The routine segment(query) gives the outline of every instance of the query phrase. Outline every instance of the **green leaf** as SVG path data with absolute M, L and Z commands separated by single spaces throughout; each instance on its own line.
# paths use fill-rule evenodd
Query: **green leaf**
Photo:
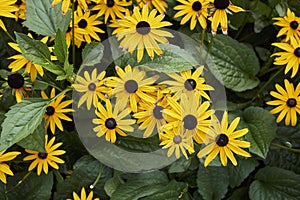
M 199 167 L 197 178 L 198 192 L 202 195 L 203 199 L 208 200 L 213 200 L 222 199 L 225 195 L 227 192 L 227 188 L 229 184 L 229 177 L 227 171 L 227 169 L 223 167 L 211 167 L 209 166 L 205 168 L 202 164 Z
M 9 147 L 25 138 L 29 135 L 33 133 L 40 124 L 42 122 L 46 108 L 49 102 L 41 99 L 26 99 L 19 103 L 12 106 L 10 110 L 5 114 L 6 118 L 2 124 L 2 129 L 0 141 L 0 151 Z
M 266 167 L 260 170 L 259 170 L 255 177 L 256 180 L 251 184 L 249 192 L 249 197 L 254 200 L 259 199 L 277 199 L 275 200 L 285 199 L 294 200 L 299 199 L 300 193 L 300 186 L 299 182 L 300 178 L 300 175 L 294 173 L 294 172 L 274 167 Z
M 7 192 L 8 199 L 12 200 L 17 199 L 28 200 L 39 199 L 43 200 L 50 199 L 52 191 L 51 192 L 53 185 L 53 175 L 51 171 L 47 174 L 48 175 L 42 173 L 39 177 L 36 173 L 31 173 L 27 178 L 23 180 L 24 174 L 24 173 L 20 174 L 16 174 L 15 176 L 8 179 L 7 188 L 8 194 Z M 21 179 L 22 181 L 20 184 L 19 182 Z
M 131 152 L 152 152 L 157 150 L 161 148 L 160 146 L 159 148 L 159 141 L 157 135 L 153 136 L 149 138 L 140 138 L 134 137 L 129 135 L 129 136 L 122 138 L 122 140 L 118 140 L 116 143 L 116 145 Z
M 24 34 L 15 32 L 18 45 L 22 52 L 22 55 L 27 59 L 31 61 L 35 64 L 41 65 L 42 67 L 51 72 L 57 75 L 60 75 L 64 74 L 64 70 L 60 67 L 56 65 L 51 61 L 51 57 L 50 52 L 46 44 L 42 43 L 41 41 L 35 40 L 31 38 Z
M 29 28 L 29 30 L 33 31 L 38 34 L 40 34 L 46 36 L 55 37 L 58 30 L 59 29 L 64 33 L 65 33 L 69 25 L 71 17 L 71 12 L 69 11 L 64 15 L 62 14 L 61 9 L 61 3 L 53 7 L 51 7 L 50 0 L 38 0 L 40 1 L 32 0 L 27 0 L 26 3 L 26 10 L 25 17 L 26 15 L 26 20 L 23 24 Z
M 115 174 L 114 177 L 111 178 L 105 183 L 104 188 L 105 191 L 108 196 L 111 197 L 112 195 L 121 184 L 125 182 L 121 179 L 121 178 L 119 174 Z
M 65 63 L 65 62 L 68 58 L 68 48 L 66 42 L 65 36 L 61 30 L 59 28 L 56 34 L 54 47 L 53 51 L 55 55 L 61 63 Z
M 72 194 L 74 190 L 78 194 L 80 194 L 81 188 L 84 186 L 88 194 L 89 188 L 93 183 L 96 179 L 100 171 L 102 170 L 101 176 L 98 182 L 93 189 L 94 193 L 94 198 L 98 197 L 102 200 L 108 199 L 105 193 L 104 188 L 104 184 L 112 177 L 112 173 L 110 169 L 102 164 L 91 156 L 87 155 L 81 158 L 76 162 L 74 166 L 74 170 L 70 177 L 64 181 L 59 182 L 57 185 L 57 190 L 54 195 L 54 200 L 59 200 L 73 197 Z
M 243 187 L 239 188 L 235 190 L 234 191 L 232 194 L 227 200 L 236 200 L 249 199 L 248 194 L 248 187 Z
M 240 127 L 246 127 L 250 130 L 249 131 L 245 136 L 246 140 L 250 142 L 251 144 L 250 148 L 250 152 L 255 154 L 265 159 L 269 150 L 269 147 L 276 134 L 277 125 L 275 122 L 275 117 L 268 112 L 269 111 L 262 109 L 264 108 L 256 107 L 250 107 L 244 110 L 243 114 L 242 119 L 240 123 Z
M 207 64 L 209 68 L 219 81 L 224 84 L 224 86 L 235 91 L 239 92 L 255 88 L 259 84 L 259 80 L 256 76 L 259 70 L 259 62 L 257 57 L 253 49 L 247 45 L 239 42 L 235 40 L 228 36 L 221 35 L 217 35 L 213 40 L 213 42 L 210 53 L 211 59 L 208 59 Z
M 96 64 L 100 63 L 103 56 L 104 50 L 104 45 L 98 42 L 92 42 L 88 44 L 87 44 L 83 50 L 82 55 L 82 63 L 81 67 L 86 66 L 93 66 Z
M 46 125 L 44 119 L 41 124 L 37 127 L 33 133 L 29 135 L 25 138 L 18 142 L 18 145 L 26 149 L 28 149 L 40 152 L 46 152 L 45 149 L 45 143 Z
M 48 83 L 43 81 L 37 80 L 35 80 L 32 84 L 32 88 L 35 90 L 46 90 L 49 85 Z
M 254 159 L 250 158 L 246 159 L 245 158 L 241 159 L 238 159 L 238 164 L 237 166 L 229 165 L 228 167 L 229 181 L 230 187 L 234 188 L 235 187 L 239 186 L 244 180 L 244 179 L 248 177 L 250 173 L 254 170 L 257 165 L 258 167 L 258 162 Z
M 177 160 L 173 163 L 172 164 L 169 169 L 168 172 L 171 173 L 179 173 L 183 172 L 187 170 L 191 164 L 192 159 L 191 158 L 189 159 L 184 158 L 186 157 L 181 157 L 181 158 Z

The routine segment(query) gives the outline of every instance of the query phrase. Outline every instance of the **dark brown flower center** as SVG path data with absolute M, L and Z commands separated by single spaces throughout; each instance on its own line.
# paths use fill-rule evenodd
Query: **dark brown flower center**
M 71 32 L 72 29 L 69 25 L 66 32 L 68 33 Z
M 107 7 L 109 7 L 110 8 L 114 6 L 115 3 L 114 0 L 107 0 L 107 5 L 106 3 Z
M 296 107 L 297 103 L 296 99 L 294 98 L 289 98 L 286 103 L 288 107 L 292 108 L 295 107 Z
M 216 140 L 215 140 L 217 145 L 221 147 L 223 147 L 227 145 L 229 141 L 229 139 L 227 135 L 223 134 L 219 134 L 216 138 Z
M 198 11 L 202 9 L 202 4 L 198 1 L 194 2 L 192 5 L 192 9 L 197 12 Z
M 9 86 L 14 89 L 18 89 L 22 87 L 23 87 L 25 81 L 23 76 L 21 74 L 15 73 L 16 74 L 12 74 L 8 76 L 8 80 L 7 81 Z
M 88 90 L 91 91 L 95 91 L 96 89 L 96 84 L 94 83 L 90 83 L 88 86 Z
M 176 144 L 178 144 L 182 142 L 182 140 L 181 136 L 177 135 L 173 138 L 173 142 Z
M 129 93 L 135 93 L 137 91 L 138 87 L 138 85 L 136 81 L 134 80 L 129 80 L 127 81 L 126 81 L 124 86 L 126 91 Z
M 299 24 L 298 23 L 297 21 L 294 21 L 290 22 L 290 27 L 295 30 L 297 29 Z
M 81 19 L 78 23 L 79 28 L 83 28 L 83 29 L 87 27 L 88 23 L 87 22 L 85 19 Z
M 136 30 L 139 34 L 144 35 L 148 34 L 150 31 L 150 24 L 148 22 L 144 21 L 139 21 L 141 22 L 138 22 L 136 26 Z
M 46 159 L 48 154 L 46 153 L 38 153 L 38 157 L 41 159 Z
M 294 54 L 296 57 L 300 57 L 300 47 L 299 47 L 294 50 Z
M 191 115 L 187 115 L 183 118 L 184 128 L 190 130 L 191 130 L 195 129 L 198 123 L 197 118 L 195 116 Z
M 162 113 L 163 107 L 158 105 L 156 105 L 153 110 L 153 114 L 155 118 L 159 120 L 162 119 L 163 119 L 163 117 Z
M 117 124 L 115 119 L 113 118 L 108 118 L 107 120 L 106 118 L 105 124 L 106 128 L 110 129 L 111 130 L 116 128 Z
M 55 108 L 51 106 L 48 106 L 46 109 L 46 115 L 51 116 L 55 113 Z
M 21 5 L 22 4 L 22 0 L 17 0 L 15 4 L 17 5 Z
M 230 5 L 230 1 L 228 0 L 214 0 L 214 5 L 216 9 L 225 9 Z
M 187 79 L 184 84 L 184 87 L 189 91 L 191 91 L 195 89 L 197 85 L 196 81 L 193 79 Z

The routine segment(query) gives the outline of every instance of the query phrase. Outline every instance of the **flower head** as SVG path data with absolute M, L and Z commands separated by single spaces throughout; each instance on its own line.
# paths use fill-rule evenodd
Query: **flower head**
M 294 90 L 294 86 L 292 82 L 291 84 L 287 79 L 284 80 L 285 88 L 286 89 L 282 88 L 279 84 L 277 84 L 275 86 L 278 92 L 272 91 L 271 90 L 270 95 L 276 98 L 277 100 L 268 101 L 267 105 L 278 106 L 270 111 L 271 114 L 275 114 L 280 113 L 277 118 L 276 121 L 278 123 L 282 121 L 285 116 L 285 123 L 287 126 L 291 124 L 292 126 L 296 126 L 297 122 L 297 113 L 300 114 L 300 82 Z
M 9 0 L 2 0 L 0 6 L 0 16 L 5 17 L 12 18 L 16 18 L 16 16 L 12 13 L 18 11 L 19 9 L 14 5 L 15 3 L 15 1 Z M 8 31 L 7 30 L 2 20 L 0 18 L 0 29 L 1 27 L 4 31 Z
M 9 165 L 8 165 L 5 163 L 4 162 L 13 160 L 16 156 L 20 154 L 20 152 L 15 152 L 17 151 L 12 152 L 9 152 L 5 153 L 6 150 L 4 150 L 0 152 L 0 180 L 4 183 L 6 184 L 7 183 L 6 178 L 6 174 L 13 176 L 14 175 L 12 171 L 10 169 Z
M 137 0 L 138 5 L 142 8 L 143 6 L 148 5 L 151 10 L 154 9 L 159 10 L 157 11 L 161 14 L 164 14 L 165 13 L 167 8 L 168 8 L 168 5 L 166 1 L 164 0 Z
M 93 191 L 91 191 L 87 197 L 85 189 L 86 188 L 82 187 L 81 192 L 79 197 L 74 191 L 73 194 L 73 200 L 100 200 L 99 198 L 95 198 L 93 199 Z M 68 199 L 66 200 L 70 200 L 72 199 Z
M 71 0 L 53 0 L 51 5 L 52 7 L 56 5 L 61 2 L 62 2 L 61 8 L 63 15 L 65 15 L 71 6 Z M 88 8 L 87 1 L 85 0 L 77 0 L 78 4 L 85 12 L 89 10 Z M 76 0 L 74 0 L 75 3 Z
M 121 39 L 120 47 L 126 49 L 129 53 L 133 53 L 134 50 L 137 49 L 137 60 L 139 63 L 142 59 L 144 54 L 144 50 L 145 48 L 150 58 L 154 58 L 154 54 L 161 56 L 163 52 L 158 45 L 157 41 L 164 44 L 168 43 L 167 37 L 174 37 L 171 33 L 159 29 L 169 25 L 170 27 L 171 23 L 166 21 L 162 21 L 165 15 L 160 15 L 156 16 L 158 10 L 151 10 L 149 14 L 148 6 L 144 5 L 141 13 L 138 7 L 133 8 L 133 14 L 129 16 L 123 18 L 118 21 L 119 25 L 117 29 L 113 31 L 113 34 L 117 34 L 117 38 L 120 42 Z
M 20 19 L 24 20 L 26 19 L 25 15 L 26 9 L 26 4 L 25 0 L 17 0 L 15 3 L 15 5 L 18 9 L 19 10 L 15 12 L 16 20 Z
M 72 103 L 74 101 L 70 100 L 62 101 L 65 96 L 65 94 L 63 94 L 59 96 L 55 100 L 51 101 L 49 105 L 47 106 L 46 111 L 44 115 L 44 117 L 46 121 L 46 127 L 48 128 L 50 124 L 50 129 L 53 134 L 55 133 L 55 129 L 56 125 L 61 131 L 63 131 L 63 127 L 61 121 L 61 119 L 68 121 L 72 121 L 73 120 L 64 114 L 64 113 L 73 112 L 74 110 L 66 107 Z M 55 90 L 54 87 L 51 91 L 50 99 L 51 98 L 55 97 Z M 43 90 L 41 94 L 43 99 L 48 99 L 48 97 Z
M 50 141 L 48 143 L 48 135 L 46 135 L 45 138 L 45 152 L 39 152 L 27 149 L 24 150 L 31 155 L 27 156 L 22 160 L 26 161 L 33 160 L 28 169 L 28 171 L 32 171 L 33 169 L 37 167 L 37 174 L 40 175 L 42 170 L 46 173 L 47 175 L 49 166 L 50 166 L 55 169 L 58 169 L 59 167 L 57 163 L 61 164 L 65 162 L 61 159 L 57 157 L 57 156 L 65 154 L 65 150 L 58 150 L 57 148 L 61 146 L 64 143 L 58 143 L 54 144 L 55 138 L 56 137 L 52 137 Z
M 28 98 L 28 95 L 25 90 L 30 90 L 30 88 L 27 88 L 25 83 L 25 79 L 24 76 L 18 73 L 16 73 L 8 75 L 7 80 L 7 84 L 12 90 L 15 94 L 16 100 L 18 103 L 21 102 L 23 97 Z
M 228 114 L 225 110 L 221 123 L 215 115 L 213 115 L 212 120 L 212 125 L 207 134 L 205 141 L 206 146 L 196 155 L 200 158 L 203 157 L 208 154 L 210 154 L 206 158 L 204 164 L 205 168 L 220 152 L 220 159 L 223 166 L 227 166 L 227 158 L 229 158 L 233 165 L 236 166 L 237 162 L 235 157 L 233 153 L 246 157 L 252 157 L 249 153 L 240 148 L 250 148 L 250 143 L 246 141 L 238 140 L 236 139 L 243 136 L 249 132 L 247 128 L 235 131 L 239 123 L 240 119 L 239 116 L 233 120 L 229 126 L 228 121 Z

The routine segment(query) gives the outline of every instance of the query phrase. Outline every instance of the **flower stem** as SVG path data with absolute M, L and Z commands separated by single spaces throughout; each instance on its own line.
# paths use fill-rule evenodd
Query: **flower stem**
M 4 31 L 9 38 L 15 43 L 18 43 L 16 41 L 8 31 Z
M 204 42 L 205 31 L 206 30 L 202 29 L 201 37 L 200 46 L 200 63 L 201 65 L 203 60 L 202 59 L 203 48 Z
M 96 185 L 100 179 L 102 175 L 103 167 L 103 166 L 104 165 L 100 164 L 99 172 L 97 177 L 93 184 L 91 186 L 90 184 L 90 189 L 93 189 Z
M 16 188 L 26 180 L 32 172 L 33 171 L 29 171 L 16 185 L 9 190 L 8 190 L 5 192 L 6 194 L 10 192 Z
M 209 42 L 207 52 L 205 57 L 204 64 L 206 63 L 208 57 L 208 53 L 209 54 L 212 47 L 213 43 L 214 36 L 211 36 L 211 38 Z
M 272 143 L 273 146 L 278 147 L 282 149 L 285 149 L 295 153 L 300 153 L 300 149 L 296 149 L 281 145 L 276 143 Z

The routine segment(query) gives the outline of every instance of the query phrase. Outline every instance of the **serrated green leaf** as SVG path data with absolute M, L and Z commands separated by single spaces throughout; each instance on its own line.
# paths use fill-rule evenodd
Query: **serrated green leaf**
M 229 184 L 229 178 L 228 173 L 226 168 L 222 167 L 211 167 L 209 166 L 205 168 L 202 164 L 199 167 L 197 178 L 198 192 L 202 195 L 203 199 L 208 200 L 218 200 L 223 198 L 227 192 L 227 188 Z
M 111 197 L 112 195 L 116 190 L 123 182 L 123 181 L 120 177 L 119 175 L 113 175 L 115 176 L 111 178 L 105 183 L 104 188 L 105 191 L 108 196 Z
M 239 42 L 235 40 L 228 36 L 221 35 L 217 35 L 213 40 L 212 46 L 210 51 L 210 55 L 211 59 L 208 59 L 207 64 L 209 68 L 214 74 L 218 80 L 224 84 L 224 86 L 235 91 L 239 92 L 255 88 L 259 84 L 259 80 L 256 76 L 259 70 L 259 62 L 257 57 L 253 49 L 247 45 Z M 212 67 L 215 65 L 217 67 Z
M 65 62 L 68 58 L 68 48 L 66 42 L 65 36 L 61 30 L 59 28 L 58 31 L 57 31 L 54 43 L 54 47 L 53 52 L 57 58 L 61 63 L 65 63 Z
M 266 167 L 260 170 L 259 170 L 255 177 L 256 180 L 252 183 L 250 187 L 249 194 L 250 199 L 256 200 L 261 199 L 271 199 L 282 200 L 286 199 L 293 200 L 299 199 L 300 193 L 300 186 L 299 182 L 300 178 L 300 175 L 294 173 L 294 172 L 274 167 Z
M 40 99 L 26 99 L 19 103 L 12 106 L 10 110 L 5 114 L 6 118 L 2 124 L 2 129 L 0 141 L 0 151 L 9 147 L 25 138 L 29 135 L 33 133 L 43 120 L 44 114 L 49 101 L 44 100 Z
M 50 85 L 48 83 L 43 81 L 37 80 L 35 80 L 32 84 L 32 89 L 35 90 L 43 90 L 48 89 L 46 88 Z
M 73 197 L 72 193 L 74 191 L 78 194 L 80 194 L 81 188 L 85 187 L 86 191 L 89 192 L 89 188 L 93 183 L 96 179 L 101 169 L 102 171 L 101 176 L 98 182 L 93 189 L 94 193 L 94 198 L 98 197 L 102 200 L 108 199 L 105 193 L 104 188 L 104 183 L 112 177 L 112 173 L 110 169 L 102 164 L 91 156 L 87 155 L 81 158 L 75 163 L 74 167 L 74 171 L 69 178 L 64 181 L 57 183 L 57 190 L 54 196 L 54 200 L 59 200 Z
M 250 142 L 251 144 L 250 148 L 250 152 L 255 154 L 263 158 L 265 158 L 266 157 L 269 150 L 269 147 L 276 134 L 277 125 L 275 122 L 275 117 L 268 112 L 269 111 L 262 109 L 264 108 L 256 107 L 248 107 L 243 113 L 242 119 L 240 125 L 241 126 L 246 127 L 250 130 L 249 131 L 245 136 L 246 140 Z
M 29 135 L 25 138 L 18 142 L 18 145 L 26 149 L 28 149 L 40 152 L 46 152 L 45 149 L 45 143 L 46 125 L 44 119 L 40 124 L 34 131 L 33 133 Z
M 61 75 L 64 74 L 64 70 L 59 66 L 55 65 L 51 60 L 51 55 L 49 50 L 46 44 L 42 43 L 41 41 L 35 40 L 31 38 L 24 34 L 15 32 L 18 45 L 22 52 L 22 55 L 27 59 L 31 61 L 35 64 L 39 64 L 40 65 L 47 70 L 57 75 Z
M 183 172 L 187 170 L 191 164 L 192 159 L 191 158 L 189 159 L 184 158 L 186 157 L 181 157 L 181 158 L 177 160 L 173 163 L 172 164 L 169 169 L 168 172 L 171 173 L 179 173 Z
M 71 19 L 71 12 L 69 11 L 64 15 L 62 14 L 61 9 L 61 3 L 53 7 L 51 7 L 51 1 L 49 0 L 38 0 L 40 1 L 32 0 L 27 0 L 26 3 L 26 10 L 25 17 L 26 15 L 26 20 L 23 24 L 31 30 L 38 34 L 40 34 L 46 36 L 55 37 L 56 35 L 57 30 L 59 29 L 64 33 L 67 29 Z
M 248 177 L 249 175 L 255 168 L 259 163 L 254 159 L 250 158 L 246 159 L 243 158 L 239 159 L 238 160 L 238 164 L 237 166 L 229 165 L 228 167 L 229 181 L 230 187 L 234 188 L 235 187 L 239 186 L 244 180 L 244 179 Z
M 154 136 L 149 138 L 139 138 L 131 136 L 127 136 L 127 137 L 121 139 L 123 140 L 118 140 L 116 143 L 116 145 L 131 152 L 152 152 L 157 150 L 161 148 L 160 146 L 159 148 L 159 142 L 158 137 Z
M 104 45 L 98 42 L 92 42 L 88 44 L 87 44 L 83 50 L 82 55 L 82 63 L 81 67 L 88 66 L 93 66 L 98 63 L 100 63 L 103 56 L 104 50 Z

